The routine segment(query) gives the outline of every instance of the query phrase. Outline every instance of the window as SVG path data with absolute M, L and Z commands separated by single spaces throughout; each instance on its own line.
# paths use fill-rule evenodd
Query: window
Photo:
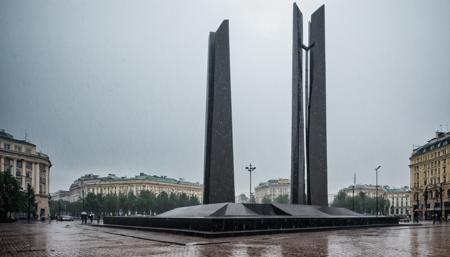
M 32 169 L 32 163 L 30 162 L 26 162 L 26 168 L 28 169 Z
M 4 149 L 9 150 L 10 150 L 11 147 L 10 144 L 4 144 Z
M 16 164 L 17 169 L 18 168 L 22 168 L 23 164 L 22 165 L 22 161 L 17 161 Z

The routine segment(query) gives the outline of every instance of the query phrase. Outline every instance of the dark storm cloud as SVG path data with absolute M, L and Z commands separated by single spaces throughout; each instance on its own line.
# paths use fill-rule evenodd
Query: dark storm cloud
M 243 168 L 250 162 L 257 165 L 253 178 L 258 182 L 277 177 L 290 177 L 291 62 L 292 1 L 1 1 L 0 7 L 0 127 L 22 139 L 26 129 L 30 140 L 51 157 L 53 164 L 51 175 L 51 191 L 66 189 L 74 179 L 87 172 L 94 172 L 104 175 L 109 172 L 130 176 L 142 171 L 202 182 L 206 80 L 207 40 L 209 31 L 214 31 L 223 19 L 230 19 L 231 66 L 236 184 L 237 193 L 247 192 L 248 175 Z M 307 17 L 322 4 L 326 3 L 327 76 L 329 191 L 334 192 L 351 183 L 354 171 L 361 183 L 374 183 L 373 167 L 382 164 L 381 183 L 396 186 L 409 184 L 408 158 L 413 144 L 421 144 L 431 137 L 440 124 L 449 124 L 450 40 L 448 30 L 450 7 L 449 1 L 355 1 L 301 1 L 300 6 Z

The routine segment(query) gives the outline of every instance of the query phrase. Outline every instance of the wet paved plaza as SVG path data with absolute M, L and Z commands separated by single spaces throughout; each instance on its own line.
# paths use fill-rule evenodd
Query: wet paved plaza
M 215 239 L 208 239 L 160 233 L 80 225 L 78 221 L 73 222 L 59 222 L 27 224 L 0 224 L 0 257 L 19 256 L 69 256 L 73 257 L 98 256 L 215 256 L 223 257 L 236 256 L 372 256 L 450 256 L 450 224 L 436 225 L 427 224 L 417 227 L 400 227 L 345 230 L 269 235 Z

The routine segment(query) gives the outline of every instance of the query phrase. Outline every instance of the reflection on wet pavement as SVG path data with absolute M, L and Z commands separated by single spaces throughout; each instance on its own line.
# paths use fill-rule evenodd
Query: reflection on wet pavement
M 428 224 L 418 227 L 400 227 L 361 229 L 300 233 L 214 239 L 209 239 L 160 233 L 80 225 L 78 222 L 51 222 L 53 223 L 17 224 L 0 224 L 0 256 L 90 256 L 204 256 L 237 257 L 256 256 L 260 257 L 297 256 L 425 256 L 450 256 L 450 244 L 447 239 L 450 232 L 450 225 L 434 225 Z

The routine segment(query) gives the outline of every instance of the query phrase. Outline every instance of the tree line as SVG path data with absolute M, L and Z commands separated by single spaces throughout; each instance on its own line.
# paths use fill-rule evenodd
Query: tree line
M 74 202 L 60 200 L 56 201 L 52 200 L 49 202 L 51 215 L 65 215 L 80 216 L 81 211 L 92 212 L 96 215 L 106 216 L 113 215 L 119 216 L 128 215 L 156 215 L 175 208 L 200 204 L 199 199 L 194 195 L 190 196 L 184 193 L 179 194 L 163 192 L 157 195 L 153 192 L 148 190 L 142 190 L 137 196 L 132 192 L 125 194 L 121 193 L 117 194 L 96 194 L 89 192 L 85 197 Z
M 23 213 L 27 213 L 27 219 L 33 219 L 36 217 L 36 213 L 37 205 L 35 201 L 35 195 L 32 188 L 28 183 L 26 191 L 22 191 L 21 185 L 17 179 L 11 175 L 9 171 L 0 171 L 0 221 L 10 220 L 18 217 L 12 214 Z
M 277 203 L 289 203 L 289 195 L 285 194 L 281 194 L 283 195 L 278 195 L 272 202 L 272 199 L 270 195 L 265 195 L 262 200 L 262 203 L 267 204 L 274 202 Z
M 354 206 L 353 203 L 353 196 L 348 196 L 345 191 L 341 190 L 335 197 L 331 205 L 333 207 L 341 207 L 349 209 L 362 214 L 371 214 L 376 215 L 376 197 L 369 197 L 363 192 L 358 193 L 360 194 L 355 194 L 354 199 Z M 378 196 L 378 211 L 383 215 L 388 215 L 389 211 L 390 204 L 388 200 L 381 196 L 382 197 Z

